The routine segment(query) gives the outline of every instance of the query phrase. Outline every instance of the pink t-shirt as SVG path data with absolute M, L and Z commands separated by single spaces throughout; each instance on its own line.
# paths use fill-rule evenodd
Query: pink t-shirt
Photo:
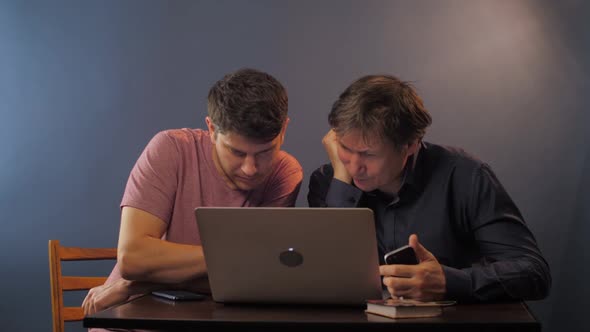
M 230 188 L 218 172 L 214 163 L 212 153 L 213 146 L 210 139 L 209 132 L 198 129 L 165 130 L 155 135 L 145 149 L 131 172 L 120 207 L 129 206 L 146 211 L 158 217 L 168 224 L 166 240 L 178 243 L 200 245 L 200 240 L 194 214 L 194 208 L 202 206 L 234 207 L 249 206 L 294 206 L 303 176 L 302 168 L 295 158 L 283 151 L 280 152 L 278 159 L 272 172 L 258 189 L 249 192 Z
M 198 129 L 183 129 L 161 131 L 156 134 L 146 147 L 131 172 L 120 207 L 128 206 L 140 209 L 155 215 L 168 224 L 164 240 L 184 244 L 200 245 L 200 238 L 193 209 L 202 206 L 232 207 L 261 206 L 277 206 L 289 207 L 294 206 L 303 176 L 302 168 L 295 158 L 285 152 L 281 151 L 271 173 L 260 187 L 251 191 L 234 190 L 229 187 L 218 172 L 214 163 L 212 153 L 213 146 L 211 142 L 209 132 Z M 122 277 L 116 265 L 106 283 L 109 284 Z

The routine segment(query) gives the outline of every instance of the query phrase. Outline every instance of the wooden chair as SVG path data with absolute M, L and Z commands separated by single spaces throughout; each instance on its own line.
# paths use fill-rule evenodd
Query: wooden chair
M 61 246 L 58 240 L 49 240 L 49 264 L 53 328 L 54 332 L 64 332 L 65 321 L 78 321 L 83 319 L 84 315 L 81 306 L 77 307 L 64 307 L 63 298 L 64 291 L 88 290 L 96 286 L 102 285 L 106 281 L 107 277 L 90 277 L 62 276 L 61 265 L 62 261 L 110 260 L 116 260 L 117 254 L 117 249 L 113 248 L 93 248 L 65 247 Z

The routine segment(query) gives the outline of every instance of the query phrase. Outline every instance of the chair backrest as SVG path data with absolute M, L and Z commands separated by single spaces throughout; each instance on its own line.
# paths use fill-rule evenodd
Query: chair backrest
M 63 276 L 61 271 L 61 261 L 68 261 L 105 260 L 116 260 L 117 252 L 117 248 L 95 248 L 65 247 L 61 246 L 58 240 L 49 240 L 49 264 L 53 328 L 53 332 L 64 332 L 64 321 L 75 321 L 82 320 L 84 316 L 81 306 L 75 307 L 64 307 L 63 298 L 64 291 L 88 290 L 105 283 L 107 276 L 95 277 Z

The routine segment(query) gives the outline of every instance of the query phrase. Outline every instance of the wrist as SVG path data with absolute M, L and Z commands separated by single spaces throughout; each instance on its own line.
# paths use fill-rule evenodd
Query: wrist
M 121 285 L 121 291 L 128 297 L 140 294 L 148 293 L 154 290 L 161 289 L 161 285 L 156 283 L 136 281 L 131 281 L 123 279 L 124 280 Z
M 350 184 L 352 183 L 352 177 L 344 170 L 335 169 L 334 172 L 334 179 L 336 179 L 340 181 L 345 183 Z
M 131 292 L 133 292 L 132 287 L 133 281 L 128 280 L 124 279 L 120 279 L 112 286 L 116 287 L 118 293 L 123 294 L 128 297 L 134 294 Z

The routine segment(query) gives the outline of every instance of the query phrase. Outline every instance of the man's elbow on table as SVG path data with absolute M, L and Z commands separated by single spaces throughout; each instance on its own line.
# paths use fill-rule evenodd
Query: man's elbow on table
M 539 263 L 540 267 L 538 268 L 535 276 L 536 280 L 536 283 L 538 290 L 533 298 L 528 299 L 530 300 L 541 300 L 546 298 L 549 296 L 552 283 L 552 279 L 550 271 L 548 264 L 544 263 Z
M 545 262 L 534 261 L 527 264 L 527 269 L 520 272 L 521 276 L 527 276 L 524 278 L 516 278 L 511 282 L 505 284 L 506 288 L 510 292 L 511 298 L 516 299 L 529 301 L 530 300 L 542 300 L 549 296 L 552 280 L 549 268 Z
M 148 274 L 148 270 L 144 263 L 142 265 L 142 259 L 136 254 L 129 250 L 119 249 L 118 252 L 117 263 L 119 267 L 122 278 L 129 280 L 144 280 Z

